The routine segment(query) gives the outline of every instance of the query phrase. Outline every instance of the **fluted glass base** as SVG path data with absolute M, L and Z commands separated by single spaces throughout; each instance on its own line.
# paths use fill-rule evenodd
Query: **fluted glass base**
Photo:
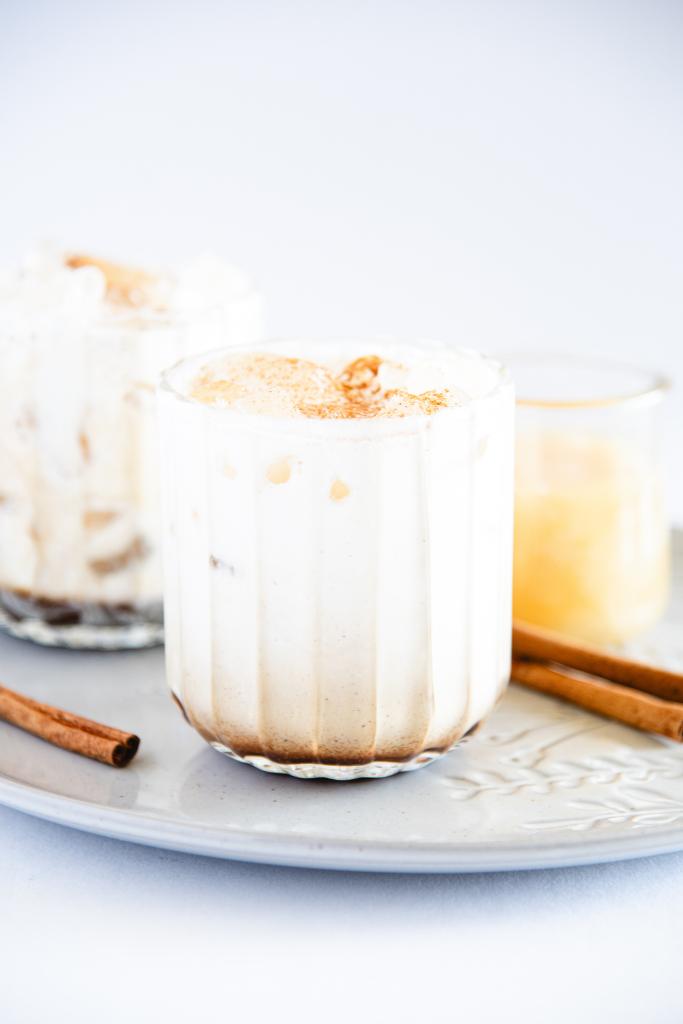
M 221 753 L 243 763 L 251 765 L 263 771 L 280 774 L 285 774 L 301 779 L 327 779 L 337 781 L 351 781 L 367 778 L 386 778 L 401 772 L 413 771 L 429 764 L 448 751 L 425 751 L 406 761 L 375 761 L 352 765 L 313 762 L 305 763 L 289 763 L 277 762 L 261 755 L 239 755 L 224 745 L 214 741 L 210 745 Z

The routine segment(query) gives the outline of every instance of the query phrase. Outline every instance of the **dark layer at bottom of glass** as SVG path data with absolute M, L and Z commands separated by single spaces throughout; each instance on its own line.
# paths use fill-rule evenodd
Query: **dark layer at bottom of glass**
M 150 646 L 163 642 L 163 610 L 161 600 L 141 603 L 119 602 L 115 603 L 46 598 L 23 591 L 0 589 L 0 625 L 12 635 L 46 645 L 100 649 L 120 649 Z

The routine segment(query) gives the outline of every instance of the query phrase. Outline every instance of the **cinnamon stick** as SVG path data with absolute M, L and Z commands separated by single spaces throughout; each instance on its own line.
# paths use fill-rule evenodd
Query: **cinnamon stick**
M 515 658 L 512 663 L 511 676 L 512 680 L 538 691 L 561 698 L 586 709 L 644 731 L 653 732 L 683 743 L 683 704 L 676 704 L 607 680 L 583 677 L 559 665 L 550 665 Z
M 125 767 L 136 754 L 140 741 L 136 735 L 98 723 L 55 707 L 34 700 L 0 685 L 0 719 L 16 726 L 56 746 L 116 767 Z
M 555 662 L 659 697 L 665 700 L 683 702 L 683 674 L 677 673 L 609 652 L 601 649 L 516 620 L 513 624 L 513 653 L 515 657 L 525 657 L 550 662 Z

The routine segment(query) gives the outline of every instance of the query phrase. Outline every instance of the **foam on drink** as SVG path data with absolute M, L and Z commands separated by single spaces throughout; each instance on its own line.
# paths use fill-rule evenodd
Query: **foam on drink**
M 413 415 L 432 415 L 439 410 L 463 404 L 468 398 L 463 392 L 452 387 L 432 388 L 416 393 L 411 390 L 411 369 L 400 363 L 374 355 L 359 356 L 340 369 L 303 358 L 264 353 L 238 355 L 227 359 L 220 365 L 200 374 L 191 386 L 190 397 L 212 405 L 260 415 L 317 419 L 369 419 L 377 417 L 403 417 Z M 444 377 L 442 371 L 433 375 L 440 380 Z

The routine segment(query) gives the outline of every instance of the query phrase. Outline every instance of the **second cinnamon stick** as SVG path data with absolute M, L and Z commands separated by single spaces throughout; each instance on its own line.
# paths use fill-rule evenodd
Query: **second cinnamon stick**
M 526 657 L 549 662 L 555 662 L 659 697 L 665 700 L 683 702 L 683 674 L 640 662 L 582 642 L 516 620 L 513 624 L 513 653 L 515 657 Z
M 644 731 L 653 732 L 683 743 L 683 705 L 661 699 L 603 679 L 586 678 L 561 667 L 520 659 L 512 659 L 511 679 L 535 690 L 567 700 L 579 706 Z

